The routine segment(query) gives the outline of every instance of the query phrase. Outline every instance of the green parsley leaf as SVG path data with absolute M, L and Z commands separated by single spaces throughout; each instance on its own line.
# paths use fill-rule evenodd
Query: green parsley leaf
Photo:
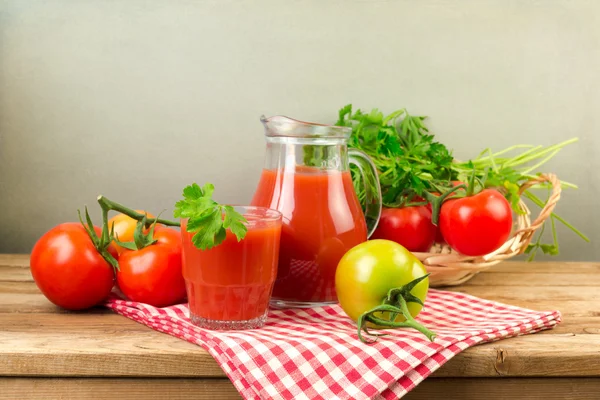
M 247 233 L 247 228 L 245 224 L 246 220 L 239 213 L 235 212 L 234 208 L 230 206 L 224 206 L 225 214 L 225 220 L 223 226 L 231 230 L 231 232 L 235 234 L 239 242 Z
M 179 201 L 175 204 L 174 217 L 188 218 L 186 232 L 193 233 L 192 242 L 194 246 L 202 250 L 208 250 L 220 244 L 225 240 L 227 228 L 233 232 L 239 241 L 243 239 L 247 232 L 247 228 L 245 224 L 248 221 L 232 207 L 227 205 L 222 205 L 216 202 L 212 198 L 214 187 L 212 184 L 206 184 L 201 188 L 198 184 L 194 183 L 183 189 L 183 195 L 184 199 Z

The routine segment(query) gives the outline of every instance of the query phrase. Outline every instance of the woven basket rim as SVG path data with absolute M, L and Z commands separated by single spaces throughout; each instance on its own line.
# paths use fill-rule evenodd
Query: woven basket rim
M 542 173 L 519 186 L 519 194 L 536 185 L 547 183 L 551 185 L 552 191 L 548 200 L 535 219 L 531 221 L 531 212 L 522 199 L 518 205 L 523 214 L 517 214 L 517 228 L 502 246 L 493 252 L 485 255 L 476 257 L 462 255 L 454 251 L 448 246 L 435 245 L 427 252 L 414 253 L 430 273 L 430 285 L 435 286 L 455 285 L 463 283 L 478 273 L 485 270 L 494 265 L 525 252 L 535 233 L 551 215 L 562 193 L 561 182 L 554 173 Z

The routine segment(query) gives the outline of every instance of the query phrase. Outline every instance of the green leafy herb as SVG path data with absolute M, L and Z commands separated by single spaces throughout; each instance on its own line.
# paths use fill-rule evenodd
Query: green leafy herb
M 448 191 L 453 186 L 451 181 L 472 182 L 480 182 L 480 187 L 494 187 L 502 190 L 515 212 L 522 213 L 518 203 L 523 196 L 542 208 L 546 204 L 529 190 L 520 193 L 520 186 L 525 182 L 535 177 L 535 171 L 554 156 L 564 147 L 579 140 L 575 138 L 550 146 L 516 145 L 495 153 L 489 148 L 484 150 L 475 158 L 464 162 L 454 159 L 451 151 L 444 145 L 434 140 L 424 122 L 427 117 L 410 115 L 406 109 L 399 109 L 386 116 L 375 107 L 368 114 L 358 109 L 354 113 L 352 105 L 348 104 L 339 110 L 336 125 L 353 127 L 348 146 L 361 150 L 371 157 L 378 170 L 384 207 L 399 207 L 414 204 L 414 199 L 426 197 L 427 193 Z M 549 255 L 558 254 L 558 243 L 556 237 L 555 220 L 559 221 L 585 240 L 590 241 L 586 236 L 562 218 L 553 213 L 551 217 L 553 244 L 541 244 L 542 229 L 539 233 L 537 242 L 530 246 L 529 251 L 534 253 L 538 249 Z M 360 200 L 364 200 L 364 184 L 360 173 L 351 167 L 354 188 Z M 572 183 L 562 182 L 563 188 L 577 188 Z M 537 189 L 549 186 L 546 184 L 540 184 L 530 188 Z
M 211 183 L 205 184 L 202 188 L 196 183 L 191 184 L 183 189 L 183 200 L 178 201 L 175 205 L 174 218 L 188 218 L 186 229 L 187 232 L 194 233 L 192 240 L 194 246 L 202 250 L 206 250 L 214 247 L 222 243 L 226 237 L 226 230 L 229 229 L 236 236 L 238 241 L 242 240 L 245 236 L 247 232 L 247 228 L 245 224 L 248 221 L 231 206 L 219 204 L 212 199 L 214 187 Z
M 391 207 L 404 205 L 416 195 L 421 195 L 424 190 L 435 191 L 434 185 L 437 181 L 446 184 L 457 176 L 452 167 L 453 155 L 443 144 L 436 142 L 424 124 L 425 116 L 412 116 L 404 109 L 398 110 L 385 117 L 377 108 L 368 113 L 363 113 L 360 109 L 352 114 L 352 105 L 347 105 L 340 110 L 337 125 L 353 127 L 349 146 L 362 150 L 370 156 L 378 169 L 384 205 Z M 356 189 L 363 186 L 355 181 L 361 179 L 359 174 L 352 174 Z M 363 193 L 359 191 L 359 197 L 364 197 Z

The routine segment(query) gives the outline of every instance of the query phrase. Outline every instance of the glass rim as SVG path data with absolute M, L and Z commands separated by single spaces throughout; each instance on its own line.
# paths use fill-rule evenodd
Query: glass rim
M 270 223 L 277 222 L 281 222 L 283 218 L 283 214 L 277 210 L 267 207 L 236 204 L 227 204 L 227 206 L 231 206 L 236 211 L 243 215 L 249 215 L 255 217 L 255 219 L 247 220 L 246 225 L 248 226 L 252 226 L 259 222 L 266 222 Z M 179 220 L 186 221 L 190 219 L 186 217 Z
M 258 217 L 262 221 L 273 221 L 282 220 L 283 214 L 277 210 L 267 207 L 246 205 L 234 204 L 227 204 L 232 207 L 238 212 L 243 215 L 246 213 L 239 211 L 245 210 L 250 212 L 250 215 Z M 262 212 L 265 214 L 260 214 L 256 212 Z

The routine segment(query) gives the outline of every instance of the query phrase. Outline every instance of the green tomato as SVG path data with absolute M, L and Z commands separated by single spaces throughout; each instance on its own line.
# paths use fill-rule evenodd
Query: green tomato
M 387 240 L 371 240 L 353 247 L 343 256 L 338 265 L 335 278 L 336 288 L 339 303 L 344 311 L 352 320 L 356 321 L 366 312 L 380 305 L 385 300 L 390 289 L 399 288 L 418 278 L 422 277 L 428 273 L 422 263 L 411 253 L 398 243 Z M 429 287 L 429 279 L 425 278 L 414 286 L 410 293 L 424 303 Z M 409 313 L 414 317 L 418 315 L 422 308 L 420 304 L 413 302 L 407 302 Z M 400 313 L 393 321 L 405 321 L 405 317 Z M 384 319 L 387 313 L 381 312 L 375 315 Z M 378 327 L 377 325 L 370 324 L 368 325 Z

